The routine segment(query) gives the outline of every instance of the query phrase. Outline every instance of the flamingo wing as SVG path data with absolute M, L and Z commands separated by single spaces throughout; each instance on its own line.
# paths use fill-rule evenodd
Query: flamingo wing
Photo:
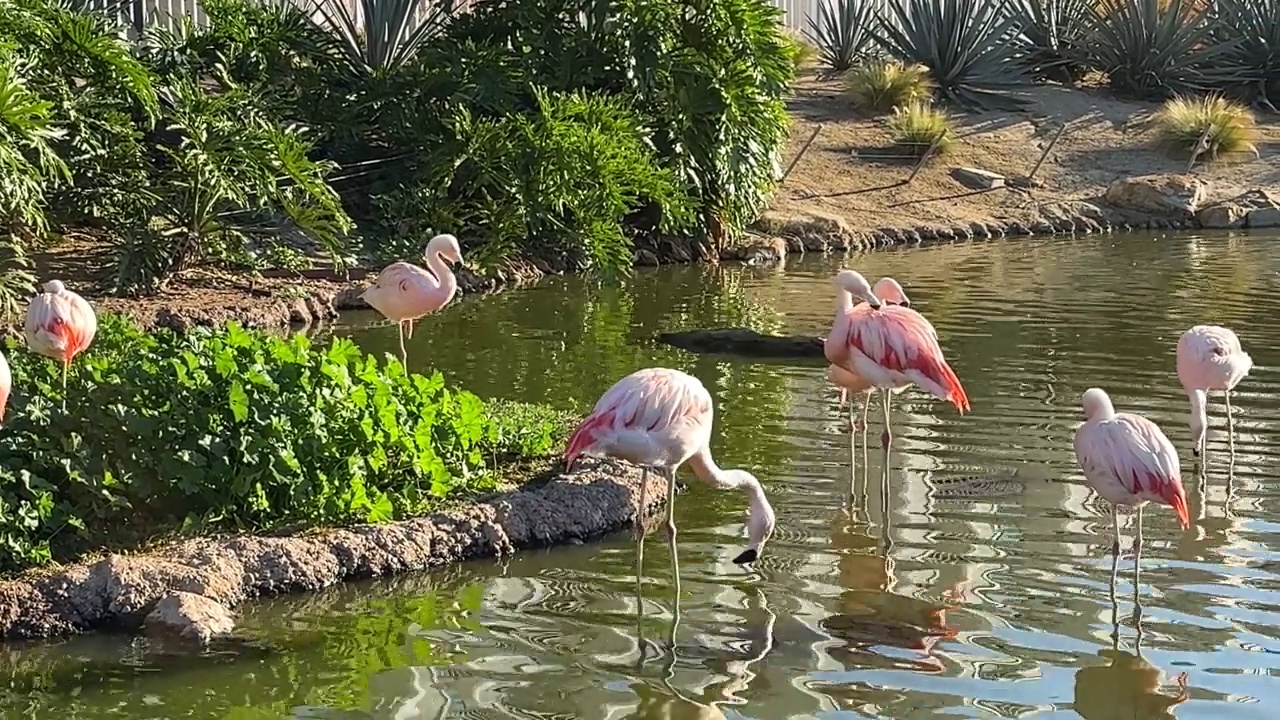
M 849 348 L 855 349 L 886 370 L 901 374 L 938 397 L 951 402 L 962 412 L 968 411 L 970 407 L 967 395 L 960 381 L 946 360 L 936 338 L 936 332 L 931 324 L 916 311 L 899 306 L 887 305 L 878 310 L 860 305 L 854 309 L 846 341 Z
M 1180 465 L 1175 448 L 1156 424 L 1138 415 L 1121 413 L 1107 419 L 1087 422 L 1076 431 L 1074 447 L 1078 462 L 1090 484 L 1111 502 L 1119 501 L 1118 491 L 1134 498 L 1157 501 L 1172 506 L 1183 527 L 1189 526 L 1189 515 L 1180 476 Z
M 1185 386 L 1206 390 L 1231 389 L 1248 374 L 1252 367 L 1251 357 L 1244 351 L 1236 334 L 1228 328 L 1212 325 L 1197 325 L 1186 331 L 1180 339 L 1177 348 L 1177 364 L 1179 377 Z
M 570 438 L 565 451 L 565 461 L 571 465 L 578 456 L 608 445 L 621 456 L 637 462 L 668 464 L 685 458 L 709 439 L 713 416 L 713 406 L 710 394 L 696 378 L 679 371 L 662 368 L 650 368 L 635 372 L 621 379 L 600 397 L 590 415 L 585 418 Z
M 441 285 L 429 271 L 410 263 L 396 262 L 384 268 L 377 278 L 374 285 L 365 290 L 362 297 L 369 305 L 389 319 L 398 320 L 414 319 L 440 308 L 447 300 L 441 290 Z

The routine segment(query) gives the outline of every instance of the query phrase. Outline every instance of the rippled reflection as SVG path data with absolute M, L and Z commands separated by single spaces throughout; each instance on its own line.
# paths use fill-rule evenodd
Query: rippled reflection
M 848 261 L 871 277 L 894 275 L 934 326 L 974 405 L 965 417 L 913 390 L 896 397 L 892 446 L 879 447 L 879 414 L 872 411 L 869 453 L 824 377 L 824 363 L 753 362 L 683 353 L 652 341 L 657 331 L 742 324 L 773 332 L 822 333 L 831 320 L 834 261 L 790 263 L 786 270 L 688 267 L 641 272 L 623 287 L 595 287 L 583 278 L 566 278 L 457 307 L 424 321 L 409 350 L 410 361 L 438 368 L 484 395 L 550 402 L 583 411 L 621 375 L 654 363 L 683 369 L 701 378 L 717 399 L 714 445 L 724 464 L 749 468 L 767 484 L 779 524 L 762 562 L 748 569 L 731 564 L 745 531 L 743 502 L 693 482 L 676 502 L 683 590 L 675 649 L 664 642 L 672 618 L 671 567 L 662 531 L 648 538 L 642 605 L 637 604 L 634 539 L 630 530 L 597 542 L 244 607 L 242 641 L 201 657 L 163 656 L 141 642 L 103 636 L 47 645 L 6 647 L 0 662 L 10 687 L 0 690 L 0 716 L 7 718 L 638 718 L 1204 718 L 1275 718 L 1280 630 L 1280 516 L 1275 507 L 1280 405 L 1280 249 L 1276 239 L 1239 236 L 1000 241 L 865 255 Z M 1070 447 L 1084 388 L 1103 386 L 1118 406 L 1159 422 L 1182 454 L 1193 526 L 1184 532 L 1165 508 L 1147 508 L 1138 575 L 1126 553 L 1112 586 L 1111 511 L 1084 487 Z M 1182 330 L 1201 321 L 1233 326 L 1258 366 L 1232 397 L 1236 435 L 1232 454 L 1221 406 L 1211 407 L 1207 476 L 1193 479 L 1186 400 L 1174 373 L 1174 346 Z M 356 333 L 366 348 L 399 353 L 393 324 Z M 1120 515 L 1126 552 L 1137 531 L 1134 515 Z

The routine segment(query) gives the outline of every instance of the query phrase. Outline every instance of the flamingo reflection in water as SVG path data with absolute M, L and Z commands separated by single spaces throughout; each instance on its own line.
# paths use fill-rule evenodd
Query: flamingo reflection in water
M 611 456 L 639 465 L 643 472 L 635 515 L 637 614 L 643 613 L 642 585 L 645 500 L 649 467 L 660 468 L 667 485 L 666 520 L 674 593 L 671 641 L 674 651 L 674 636 L 679 614 L 680 582 L 674 510 L 676 485 L 675 474 L 680 465 L 688 462 L 696 477 L 716 488 L 744 490 L 749 498 L 748 547 L 733 560 L 740 565 L 755 562 L 775 527 L 775 514 L 758 479 L 746 470 L 718 468 L 709 448 L 713 419 L 713 400 L 699 379 L 680 371 L 666 368 L 647 368 L 624 377 L 605 392 L 568 440 L 564 459 L 570 468 L 581 455 Z

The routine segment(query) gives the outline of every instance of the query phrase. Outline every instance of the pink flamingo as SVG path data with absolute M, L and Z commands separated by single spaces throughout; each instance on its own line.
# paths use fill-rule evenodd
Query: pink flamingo
M 8 400 L 10 396 L 12 383 L 12 378 L 11 371 L 3 352 L 0 352 L 0 421 L 3 421 Z
M 1233 419 L 1230 393 L 1249 372 L 1253 364 L 1250 356 L 1244 351 L 1236 334 L 1228 328 L 1214 325 L 1196 325 L 1187 330 L 1179 339 L 1176 352 L 1177 372 L 1181 383 L 1190 400 L 1191 410 L 1191 429 L 1194 457 L 1200 457 L 1207 449 L 1206 434 L 1207 424 L 1206 409 L 1208 391 L 1224 390 L 1230 451 L 1234 455 Z
M 78 294 L 66 289 L 62 281 L 54 280 L 44 284 L 44 292 L 34 297 L 28 307 L 24 328 L 27 345 L 34 352 L 62 362 L 63 405 L 65 410 L 65 393 L 68 369 L 75 357 L 87 349 L 94 339 L 97 329 L 96 314 L 88 302 Z
M 961 413 L 970 410 L 968 398 L 960 381 L 945 359 L 937 340 L 936 330 L 923 316 L 907 307 L 882 302 L 862 275 L 852 270 L 842 269 L 835 277 L 837 292 L 837 311 L 833 326 L 824 342 L 824 353 L 829 362 L 863 378 L 876 388 L 888 390 L 914 383 L 940 399 L 952 402 Z M 882 394 L 885 427 L 882 433 L 882 445 L 887 447 L 891 440 L 890 423 L 891 391 Z M 864 302 L 854 305 L 854 297 Z
M 828 381 L 840 388 L 839 405 L 843 409 L 850 392 L 864 395 L 861 425 L 865 434 L 870 401 L 877 388 L 868 380 L 840 366 L 832 364 L 828 367 L 826 376 Z M 882 302 L 909 308 L 910 302 L 902 286 L 893 278 L 886 276 L 877 281 L 872 291 Z M 855 428 L 855 416 L 851 406 L 849 420 L 851 433 Z M 892 392 L 899 393 L 907 388 L 909 384 L 905 383 L 891 389 Z
M 408 323 L 408 336 L 412 337 L 413 321 L 446 305 L 454 296 L 457 290 L 457 279 L 447 262 L 463 263 L 459 242 L 453 235 L 440 234 L 429 240 L 424 255 L 428 269 L 402 261 L 393 263 L 382 270 L 374 284 L 362 293 L 361 298 L 385 317 L 398 323 L 399 340 L 402 362 L 407 368 L 407 353 L 405 347 L 405 327 Z
M 637 545 L 636 567 L 637 587 L 639 591 L 643 560 L 645 498 L 649 467 L 659 468 L 667 481 L 666 526 L 670 550 L 677 606 L 680 592 L 674 510 L 676 470 L 687 461 L 697 478 L 717 488 L 745 490 L 749 497 L 748 547 L 732 561 L 741 565 L 755 561 L 774 528 L 775 515 L 758 479 L 745 470 L 723 470 L 715 464 L 709 448 L 713 418 L 713 402 L 710 394 L 698 379 L 681 371 L 664 368 L 649 368 L 637 371 L 621 379 L 605 392 L 569 439 L 565 454 L 566 462 L 571 466 L 582 455 L 613 456 L 641 466 L 643 471 L 635 522 Z
M 1189 514 L 1184 490 L 1181 482 L 1178 455 L 1172 444 L 1156 424 L 1136 414 L 1116 412 L 1107 393 L 1099 388 L 1089 388 L 1081 399 L 1087 421 L 1076 430 L 1073 442 L 1075 453 L 1088 485 L 1111 505 L 1114 534 L 1112 589 L 1114 593 L 1115 574 L 1120 548 L 1119 505 L 1135 507 L 1137 515 L 1134 548 L 1135 576 L 1135 594 L 1142 539 L 1142 508 L 1149 501 L 1172 506 L 1183 529 L 1189 528 Z

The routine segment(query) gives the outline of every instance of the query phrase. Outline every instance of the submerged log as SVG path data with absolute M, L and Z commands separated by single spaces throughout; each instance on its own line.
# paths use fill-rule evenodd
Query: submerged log
M 658 339 L 666 344 L 695 353 L 714 354 L 729 354 L 755 358 L 810 359 L 824 359 L 823 347 L 824 337 L 801 335 L 781 336 L 767 335 L 745 328 L 713 328 L 659 334 Z

